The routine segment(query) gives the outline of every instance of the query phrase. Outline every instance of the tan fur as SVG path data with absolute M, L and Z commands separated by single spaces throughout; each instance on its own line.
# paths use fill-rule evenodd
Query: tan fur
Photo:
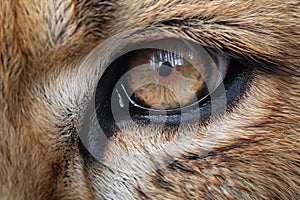
M 0 0 L 0 176 L 0 199 L 186 199 L 300 199 L 300 29 L 300 4 L 298 0 L 283 1 L 279 0 L 229 0 L 199 0 L 195 1 L 175 0 L 145 0 L 100 1 L 92 0 L 16 1 Z M 94 88 L 114 53 L 127 44 L 151 38 L 165 37 L 174 35 L 219 49 L 226 48 L 245 57 L 259 59 L 273 63 L 284 75 L 277 75 L 257 70 L 241 96 L 226 111 L 225 115 L 214 115 L 204 122 L 184 124 L 177 130 L 168 129 L 161 131 L 157 125 L 141 126 L 125 126 L 122 132 L 115 134 L 107 146 L 103 160 L 104 164 L 87 162 L 78 149 L 78 132 L 82 114 Z M 186 159 L 189 154 L 199 154 L 204 156 L 198 159 Z M 146 28 L 156 28 L 142 34 L 131 35 Z M 164 145 L 168 146 L 167 152 L 162 150 Z M 191 141 L 188 146 L 184 146 L 187 140 Z M 206 150 L 212 152 L 207 157 Z

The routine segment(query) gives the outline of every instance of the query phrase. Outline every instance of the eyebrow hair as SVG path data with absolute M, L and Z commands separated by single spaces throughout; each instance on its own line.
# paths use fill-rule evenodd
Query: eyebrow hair
M 244 52 L 238 51 L 243 47 L 239 45 L 237 49 L 233 49 L 227 46 L 228 45 L 217 39 L 213 39 L 209 38 L 207 43 L 207 38 L 202 37 L 196 38 L 192 35 L 193 31 L 188 30 L 188 31 L 184 30 L 183 32 L 188 32 L 187 35 L 193 39 L 198 40 L 201 45 L 202 42 L 204 46 L 213 50 L 216 49 L 222 52 L 226 56 L 231 59 L 238 61 L 244 65 L 248 65 L 255 69 L 266 72 L 270 74 L 278 75 L 283 76 L 300 76 L 300 74 L 295 74 L 295 68 L 300 67 L 290 61 L 294 59 L 299 59 L 300 57 L 295 55 L 286 53 L 286 58 L 282 54 L 280 58 L 273 55 L 262 54 L 258 54 L 257 52 L 247 50 L 247 45 L 244 46 Z M 238 40 L 234 41 L 228 41 L 228 44 L 231 44 L 239 41 Z M 222 35 L 220 32 L 220 38 Z M 226 25 L 221 25 L 226 27 Z M 253 45 L 252 43 L 248 45 Z M 242 41 L 242 39 L 239 40 Z

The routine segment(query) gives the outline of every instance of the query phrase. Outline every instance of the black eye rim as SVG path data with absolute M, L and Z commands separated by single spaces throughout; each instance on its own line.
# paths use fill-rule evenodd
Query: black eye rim
M 148 124 L 150 120 L 153 123 L 160 123 L 163 118 L 170 126 L 186 122 L 190 122 L 195 121 L 194 119 L 200 120 L 202 121 L 206 119 L 211 115 L 211 111 L 212 107 L 209 94 L 202 102 L 202 105 L 195 105 L 195 107 L 187 107 L 187 109 L 181 109 L 168 111 L 156 112 L 153 117 L 149 117 L 149 111 L 142 109 L 133 109 L 132 104 L 130 107 L 130 113 L 132 120 L 140 124 Z M 106 90 L 111 92 L 104 94 L 100 92 L 101 95 L 97 95 L 96 91 L 96 106 L 99 98 L 105 96 L 110 97 L 102 104 L 101 109 L 97 109 L 97 117 L 100 123 L 108 132 L 115 132 L 119 131 L 118 127 L 114 125 L 119 122 L 115 121 L 111 111 L 111 103 L 109 100 L 111 97 L 115 84 L 122 75 L 126 71 L 123 69 L 119 70 L 116 74 L 116 67 L 111 66 L 115 64 L 117 67 L 119 62 L 123 61 L 117 59 L 106 69 L 115 76 L 111 77 L 105 77 L 105 72 L 99 81 L 97 87 L 97 91 L 105 86 Z M 226 91 L 226 96 L 227 106 L 233 101 L 236 96 L 242 92 L 247 81 L 250 67 L 246 66 L 242 63 L 246 60 L 239 56 L 240 59 L 233 59 L 229 57 L 232 66 L 235 66 L 230 68 L 228 74 L 224 79 L 224 83 Z M 220 51 L 208 47 L 204 47 L 213 52 L 217 52 Z M 106 85 L 102 83 L 109 82 L 110 84 Z M 235 90 L 232 92 L 227 92 L 233 90 L 229 88 L 233 88 Z M 218 90 L 216 89 L 215 93 L 218 93 Z M 111 84 L 112 81 L 114 84 Z

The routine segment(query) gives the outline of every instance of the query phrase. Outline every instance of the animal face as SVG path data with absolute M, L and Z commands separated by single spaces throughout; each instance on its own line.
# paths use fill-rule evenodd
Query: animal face
M 300 195 L 300 114 L 300 42 L 300 4 L 298 0 L 281 1 L 277 0 L 247 1 L 200 0 L 196 1 L 173 0 L 78 1 L 67 0 L 41 1 L 14 1 L 0 0 L 0 173 L 0 196 L 4 199 L 252 199 L 298 199 Z

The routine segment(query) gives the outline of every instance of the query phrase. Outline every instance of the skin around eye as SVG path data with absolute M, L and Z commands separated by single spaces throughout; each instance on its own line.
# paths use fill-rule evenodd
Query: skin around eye
M 193 65 L 188 60 L 193 61 L 194 57 L 195 57 L 192 52 L 186 52 L 155 49 L 146 49 L 144 50 L 139 50 L 131 53 L 128 58 L 128 70 L 126 74 L 125 81 L 127 86 L 126 90 L 130 93 L 131 99 L 137 104 L 142 107 L 160 110 L 170 110 L 184 107 L 197 102 L 201 95 L 205 95 L 204 89 L 206 91 L 207 84 L 212 85 L 218 75 L 217 70 L 211 70 L 217 68 L 216 64 L 212 58 L 209 63 L 201 61 L 201 56 L 198 55 L 197 62 Z

